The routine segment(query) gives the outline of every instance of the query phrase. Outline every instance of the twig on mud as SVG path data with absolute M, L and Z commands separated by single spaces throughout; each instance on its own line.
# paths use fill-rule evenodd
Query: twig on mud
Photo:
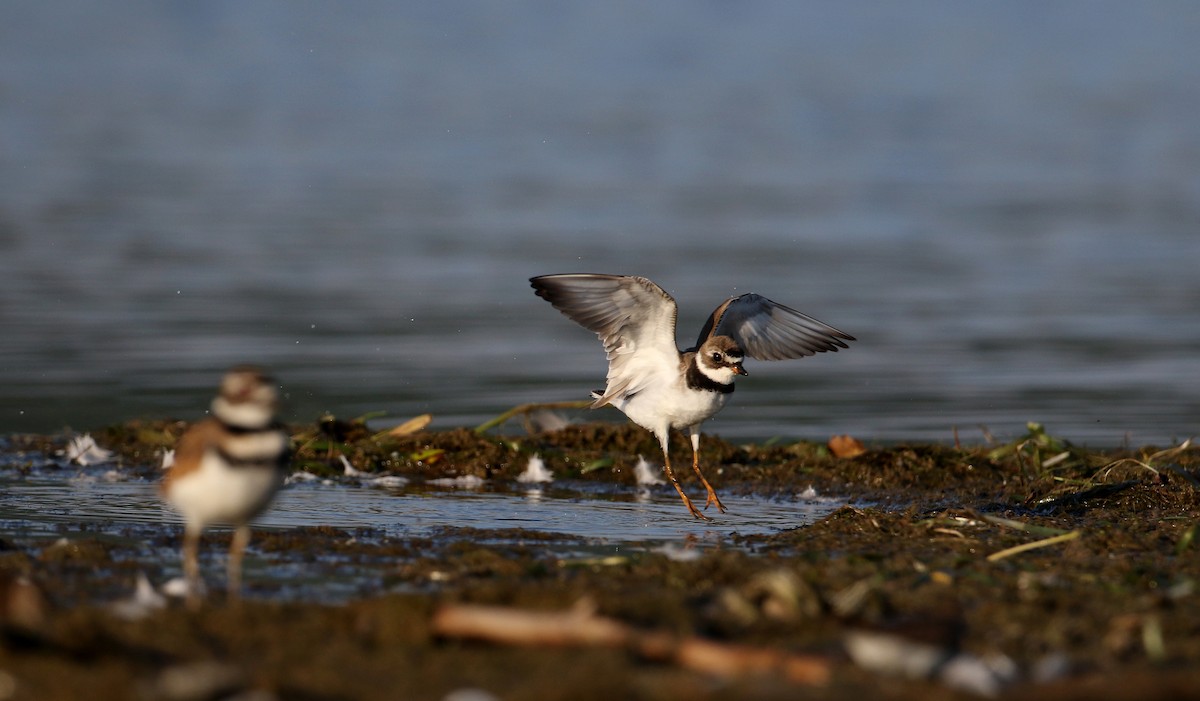
M 976 514 L 977 517 L 989 523 L 1030 533 L 1034 535 L 1054 536 L 1063 535 L 1070 531 L 1051 527 L 1034 525 L 1023 522 L 987 514 Z
M 733 645 L 711 641 L 692 636 L 680 637 L 664 633 L 640 631 L 617 620 L 596 615 L 593 605 L 585 601 L 564 612 L 536 612 L 500 607 L 473 605 L 447 605 L 436 612 L 431 623 L 434 633 L 442 637 L 475 639 L 508 645 L 559 646 L 580 646 L 624 648 L 645 659 L 672 663 L 686 669 L 724 678 L 753 674 L 778 673 L 794 683 L 815 685 L 827 683 L 830 675 L 830 661 L 825 657 L 795 654 L 769 648 Z
M 1094 475 L 1091 481 L 1101 481 L 1106 480 L 1113 470 L 1123 465 L 1130 464 L 1144 469 L 1152 473 L 1156 478 L 1160 475 L 1159 471 L 1146 462 L 1131 458 L 1124 458 L 1109 463 Z
M 1031 550 L 1050 546 L 1076 539 L 1081 536 L 1081 531 L 1077 530 L 1073 530 L 1064 534 L 1012 547 L 999 551 L 987 556 L 987 561 L 992 562 Z
M 372 438 L 397 437 L 401 437 L 410 435 L 423 430 L 429 426 L 433 418 L 431 414 L 426 413 L 411 418 L 394 427 L 378 432 Z
M 1144 461 L 1131 458 L 1124 458 L 1109 463 L 1102 468 L 1093 476 L 1093 480 L 1106 480 L 1113 470 L 1122 465 L 1130 464 L 1144 469 L 1154 474 L 1156 478 L 1160 476 L 1160 470 L 1153 467 L 1152 463 L 1161 459 L 1174 457 L 1179 454 L 1188 450 L 1192 447 L 1192 439 L 1189 438 L 1179 445 L 1174 447 L 1156 452 L 1147 457 Z M 1186 473 L 1180 471 L 1179 473 L 1195 486 L 1197 486 L 1195 479 Z
M 861 610 L 873 591 L 878 588 L 881 579 L 877 574 L 859 580 L 834 593 L 829 600 L 830 607 L 834 614 L 842 618 L 849 618 L 855 615 Z
M 935 527 L 930 530 L 935 533 L 952 536 L 962 539 L 966 539 L 966 536 L 961 532 L 953 529 L 941 527 Z
M 1054 466 L 1067 460 L 1071 455 L 1071 451 L 1063 451 L 1045 460 L 1041 461 L 1041 468 L 1046 469 Z
M 503 607 L 472 605 L 454 605 L 446 606 L 437 611 L 432 622 L 432 627 L 437 634 L 447 637 L 475 638 L 508 645 L 520 645 L 620 647 L 628 643 L 633 631 L 624 624 L 614 620 L 597 616 L 592 606 L 582 601 L 566 612 L 535 612 Z
M 529 403 L 516 406 L 508 410 L 473 429 L 475 433 L 483 433 L 504 423 L 515 416 L 526 414 L 540 410 L 577 409 L 588 408 L 593 402 L 589 400 L 567 401 L 543 403 Z
M 742 646 L 716 642 L 696 637 L 675 640 L 669 655 L 659 658 L 650 655 L 644 639 L 641 648 L 641 654 L 652 659 L 671 659 L 680 666 L 689 670 L 725 678 L 757 674 L 777 673 L 793 683 L 809 685 L 823 685 L 829 681 L 831 663 L 827 658 L 811 655 L 801 655 L 763 647 Z

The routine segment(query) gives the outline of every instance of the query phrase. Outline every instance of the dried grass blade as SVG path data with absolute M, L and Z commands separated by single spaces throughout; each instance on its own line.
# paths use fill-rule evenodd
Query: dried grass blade
M 1016 546 L 999 551 L 992 554 L 987 557 L 987 561 L 992 562 L 1031 550 L 1042 548 L 1076 539 L 1083 533 L 1078 530 L 1074 530 L 1064 534 Z

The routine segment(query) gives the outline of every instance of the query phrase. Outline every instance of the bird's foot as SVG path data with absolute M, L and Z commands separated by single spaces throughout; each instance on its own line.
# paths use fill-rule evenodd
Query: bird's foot
M 712 519 L 697 509 L 687 496 L 681 494 L 685 505 L 691 514 L 696 518 L 705 521 L 711 521 Z
M 715 504 L 720 513 L 725 513 L 727 509 L 722 503 L 715 492 L 710 486 L 706 485 L 708 488 L 708 493 L 705 505 L 705 511 L 710 505 Z

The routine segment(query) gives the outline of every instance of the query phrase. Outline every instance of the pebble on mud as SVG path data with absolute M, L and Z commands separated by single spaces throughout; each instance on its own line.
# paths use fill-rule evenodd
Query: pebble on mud
M 61 563 L 70 562 L 95 565 L 106 564 L 110 561 L 109 549 L 106 545 L 94 540 L 70 540 L 66 538 L 61 538 L 41 551 L 39 558 L 43 563 Z
M 216 698 L 224 698 L 240 690 L 246 683 L 246 675 L 238 668 L 232 665 L 213 661 L 199 661 L 167 667 L 159 672 L 155 679 L 147 685 L 145 697 L 167 701 L 203 701 Z
M 0 626 L 7 628 L 14 628 L 28 632 L 40 629 L 44 625 L 49 609 L 49 604 L 41 588 L 26 577 L 2 573 L 0 577 Z M 8 697 L 0 693 L 0 698 Z M 4 685 L 0 684 L 0 690 Z

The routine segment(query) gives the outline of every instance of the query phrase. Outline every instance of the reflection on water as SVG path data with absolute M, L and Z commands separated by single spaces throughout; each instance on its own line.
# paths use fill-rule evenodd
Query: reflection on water
M 1200 302 L 1200 119 L 1200 27 L 1192 3 L 1059 2 L 877 7 L 770 0 L 745 7 L 670 1 L 647 7 L 585 2 L 547 13 L 543 3 L 458 3 L 429 7 L 370 0 L 355 9 L 246 3 L 159 4 L 118 0 L 60 8 L 36 2 L 4 3 L 0 18 L 0 432 L 90 427 L 136 416 L 198 416 L 222 368 L 245 360 L 270 365 L 286 386 L 290 418 L 309 421 L 326 409 L 347 417 L 384 409 L 399 418 L 432 411 L 439 427 L 478 423 L 519 402 L 583 398 L 605 374 L 599 345 L 530 293 L 529 275 L 586 270 L 645 274 L 679 297 L 687 341 L 713 307 L 729 294 L 752 290 L 810 313 L 860 338 L 849 351 L 784 364 L 757 363 L 711 429 L 732 438 L 823 437 L 842 431 L 877 440 L 949 440 L 953 426 L 1013 435 L 1032 419 L 1069 438 L 1101 445 L 1168 440 L 1194 434 L 1200 412 L 1197 306 Z

